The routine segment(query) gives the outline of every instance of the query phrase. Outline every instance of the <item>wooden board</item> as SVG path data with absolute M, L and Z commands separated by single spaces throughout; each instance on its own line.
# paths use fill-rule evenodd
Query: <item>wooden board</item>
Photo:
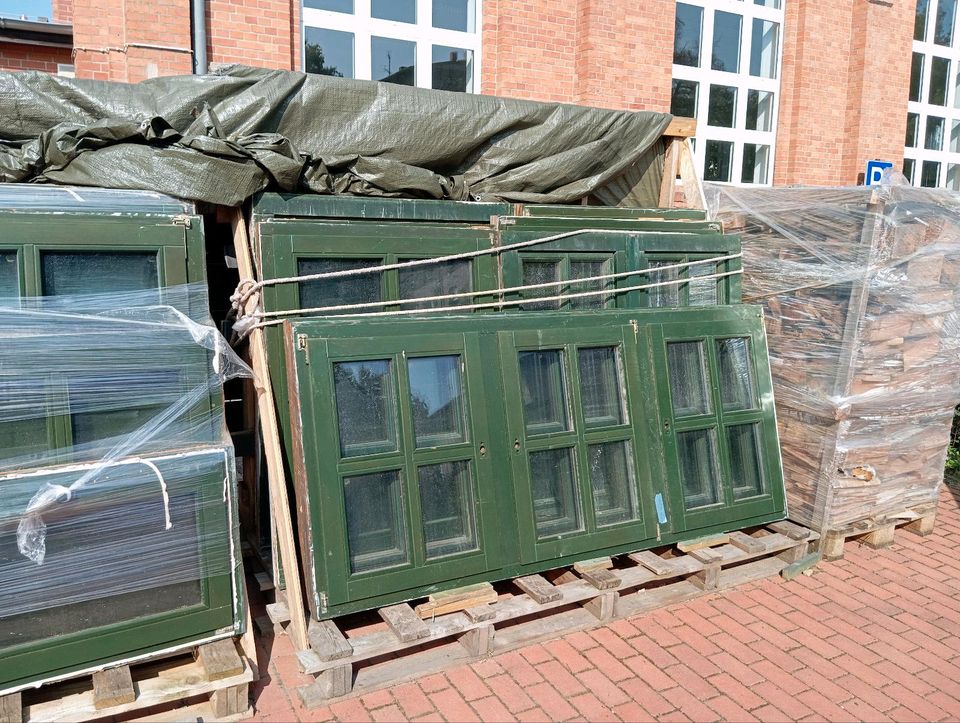
M 680 552 L 689 553 L 694 551 L 719 545 L 728 544 L 730 541 L 729 535 L 723 534 L 719 534 L 695 539 L 679 543 L 675 546 Z
M 95 672 L 92 676 L 93 686 L 93 699 L 95 710 L 101 710 L 133 702 L 136 698 L 136 693 L 134 689 L 129 666 L 126 665 Z
M 498 596 L 492 585 L 486 582 L 468 586 L 430 595 L 427 602 L 416 606 L 415 611 L 420 618 L 429 618 L 496 602 Z
M 399 640 L 403 642 L 409 642 L 429 637 L 430 630 L 407 603 L 402 603 L 378 609 L 378 613 L 387 624 Z

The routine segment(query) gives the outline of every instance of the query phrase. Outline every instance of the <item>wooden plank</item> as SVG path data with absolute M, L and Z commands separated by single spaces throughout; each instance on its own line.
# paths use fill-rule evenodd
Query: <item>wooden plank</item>
M 463 612 L 472 623 L 481 622 L 491 620 L 495 617 L 496 613 L 493 607 L 489 605 L 481 605 L 465 609 Z
M 220 680 L 242 674 L 245 665 L 237 652 L 234 642 L 231 638 L 212 642 L 197 647 L 196 656 L 210 681 Z
M 665 136 L 689 138 L 696 135 L 697 122 L 696 118 L 685 117 L 681 116 L 674 116 L 671 120 L 663 134 Z
M 811 569 L 817 565 L 821 559 L 820 552 L 815 552 L 804 556 L 788 565 L 781 571 L 781 575 L 785 580 L 789 581 L 794 579 L 807 570 Z
M 129 666 L 126 665 L 95 672 L 92 676 L 93 686 L 93 700 L 94 708 L 98 711 L 133 702 L 136 698 L 136 692 L 134 688 Z
M 296 650 L 305 650 L 309 645 L 306 628 L 305 604 L 301 585 L 297 549 L 292 523 L 283 462 L 283 452 L 276 415 L 276 406 L 270 381 L 265 335 L 262 328 L 255 328 L 250 333 L 249 344 L 256 389 L 260 424 L 266 459 L 271 514 L 273 519 L 290 615 L 289 634 Z M 240 280 L 256 280 L 256 274 L 242 208 L 236 208 L 230 218 Z M 244 313 L 255 313 L 260 305 L 260 293 L 255 293 L 248 298 L 244 306 Z
M 671 208 L 675 205 L 674 196 L 676 185 L 676 179 L 679 168 L 679 141 L 675 139 L 667 140 L 664 162 L 663 173 L 659 195 L 658 206 L 661 208 Z
M 894 543 L 895 529 L 895 524 L 892 523 L 881 526 L 867 534 L 863 539 L 864 544 L 875 549 L 880 549 L 889 547 Z
M 933 532 L 936 520 L 936 512 L 919 518 L 905 525 L 903 528 L 915 534 L 921 536 L 928 536 Z
M 18 692 L 0 696 L 0 723 L 22 723 L 23 719 L 21 693 Z
M 539 604 L 543 604 L 556 601 L 562 598 L 562 593 L 559 587 L 553 585 L 540 575 L 530 575 L 524 577 L 518 578 L 513 581 L 515 585 L 532 599 Z
M 338 665 L 337 667 L 324 671 L 319 674 L 315 682 L 298 688 L 297 693 L 304 707 L 310 710 L 317 708 L 328 703 L 329 699 L 346 695 L 351 692 L 353 685 L 353 671 L 351 665 Z
M 686 555 L 673 558 L 663 558 L 650 551 L 643 551 L 629 554 L 630 559 L 650 570 L 658 576 L 665 577 L 670 577 L 693 573 L 702 569 L 702 563 L 690 556 Z
M 247 683 L 214 691 L 210 696 L 210 702 L 214 715 L 217 720 L 241 714 L 249 708 L 249 687 Z
M 291 621 L 290 610 L 284 602 L 276 602 L 265 605 L 265 610 L 268 617 L 274 625 L 282 625 Z
M 215 715 L 211 702 L 207 699 L 187 706 L 178 706 L 146 715 L 138 714 L 136 718 L 137 723 L 177 723 L 211 721 L 215 720 L 219 723 L 225 723 L 247 719 L 253 717 L 253 708 L 248 702 L 248 706 L 245 710 L 229 716 Z
M 829 561 L 840 560 L 844 555 L 845 536 L 830 531 L 822 538 L 821 547 L 822 559 Z
M 599 590 L 605 590 L 614 589 L 620 587 L 622 580 L 616 573 L 610 570 L 602 568 L 596 568 L 582 572 L 581 577 Z
M 378 609 L 378 613 L 387 624 L 399 640 L 406 642 L 423 639 L 430 636 L 430 630 L 407 603 L 402 603 Z
M 254 573 L 254 577 L 258 585 L 260 591 L 269 591 L 275 588 L 274 582 L 268 573 L 262 571 Z
M 460 644 L 468 651 L 471 656 L 476 657 L 484 656 L 489 653 L 495 634 L 495 630 L 493 624 L 486 624 L 468 631 L 459 637 Z
M 429 596 L 428 601 L 417 606 L 414 610 L 418 616 L 425 619 L 466 609 L 496 602 L 498 598 L 496 591 L 490 583 L 486 582 L 436 594 Z
M 582 607 L 589 612 L 600 621 L 606 622 L 612 620 L 616 615 L 616 606 L 620 594 L 614 591 L 605 593 L 585 603 Z
M 322 661 L 330 661 L 350 657 L 353 653 L 353 648 L 333 621 L 327 620 L 318 622 L 311 620 L 308 626 L 308 638 L 312 649 Z
M 766 527 L 775 532 L 783 535 L 793 540 L 806 540 L 810 537 L 811 531 L 788 520 L 781 521 L 768 524 Z
M 573 568 L 577 573 L 582 573 L 600 568 L 610 570 L 613 566 L 613 560 L 608 556 L 578 562 L 574 563 Z
M 718 534 L 694 539 L 682 542 L 676 544 L 676 548 L 681 552 L 688 553 L 720 545 L 729 544 L 730 540 L 729 535 L 723 534 Z
M 766 551 L 766 546 L 759 540 L 746 534 L 741 531 L 737 531 L 729 533 L 729 538 L 730 544 L 750 554 Z
M 687 207 L 695 209 L 706 209 L 706 203 L 704 189 L 697 168 L 689 138 L 684 138 L 679 144 L 678 163 L 679 167 L 678 171 Z

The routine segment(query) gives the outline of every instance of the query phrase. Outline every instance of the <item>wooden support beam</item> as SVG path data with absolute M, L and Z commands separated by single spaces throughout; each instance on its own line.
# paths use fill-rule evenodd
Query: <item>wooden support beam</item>
M 608 570 L 613 567 L 613 561 L 608 555 L 607 557 L 595 558 L 574 563 L 573 568 L 577 573 L 582 573 L 600 568 Z
M 688 138 L 696 135 L 697 122 L 696 118 L 678 116 L 674 116 L 663 133 L 664 136 Z
M 844 555 L 844 550 L 845 536 L 832 532 L 827 532 L 821 539 L 821 552 L 823 560 L 831 561 L 841 559 Z
M 553 585 L 540 575 L 535 574 L 515 579 L 514 584 L 536 602 L 541 605 L 559 600 L 562 596 L 562 591 Z
M 237 651 L 233 639 L 231 638 L 200 645 L 196 650 L 196 658 L 203 668 L 209 681 L 216 681 L 244 673 L 244 664 Z
M 308 629 L 308 637 L 312 649 L 322 661 L 330 661 L 350 657 L 353 653 L 353 648 L 334 622 L 329 620 L 319 622 L 311 620 Z
M 491 620 L 495 617 L 496 613 L 495 609 L 489 605 L 479 605 L 474 607 L 468 608 L 463 611 L 469 620 L 474 623 Z
M 492 623 L 469 630 L 458 638 L 459 641 L 472 657 L 476 657 L 485 656 L 490 652 L 495 633 Z
M 608 621 L 613 619 L 616 615 L 616 606 L 619 599 L 619 593 L 615 591 L 610 591 L 596 597 L 583 604 L 583 608 L 585 609 L 601 621 Z
M 309 645 L 306 628 L 305 603 L 301 586 L 296 540 L 294 535 L 283 463 L 283 454 L 276 413 L 276 405 L 270 381 L 265 335 L 263 328 L 255 328 L 250 334 L 249 342 L 251 359 L 255 380 L 259 418 L 265 451 L 272 519 L 274 523 L 290 615 L 289 632 L 294 648 L 305 651 Z M 251 247 L 242 208 L 235 208 L 231 216 L 231 224 L 240 280 L 255 280 L 256 276 Z M 244 313 L 252 313 L 260 307 L 260 293 L 253 293 L 244 304 Z
M 703 186 L 698 171 L 689 138 L 683 138 L 679 143 L 679 168 L 678 173 L 685 198 L 687 209 L 706 209 L 706 201 Z
M 895 523 L 889 523 L 881 526 L 867 534 L 863 539 L 863 543 L 869 547 L 876 549 L 880 549 L 888 547 L 892 545 L 894 541 L 895 531 Z
M 676 139 L 667 139 L 664 161 L 663 173 L 659 195 L 658 206 L 662 208 L 672 208 L 674 205 L 674 197 L 676 186 L 676 179 L 679 168 L 679 149 L 680 141 Z
M 408 642 L 429 637 L 430 631 L 426 624 L 419 618 L 409 604 L 403 603 L 378 609 L 378 613 L 401 642 Z
M 726 534 L 717 534 L 677 543 L 676 547 L 680 552 L 688 553 L 712 547 L 730 543 L 730 537 Z
M 805 540 L 810 538 L 810 530 L 787 520 L 783 520 L 766 525 L 769 529 L 785 536 L 793 540 Z
M 322 671 L 317 676 L 315 682 L 298 688 L 297 692 L 304 706 L 311 710 L 327 704 L 330 698 L 344 696 L 351 692 L 353 685 L 353 667 L 350 663 Z
M 935 525 L 936 517 L 936 513 L 932 513 L 919 518 L 905 525 L 903 528 L 915 534 L 921 536 L 927 536 L 932 533 Z
M 214 691 L 210 694 L 210 702 L 215 719 L 224 719 L 244 713 L 249 707 L 249 684 L 246 683 Z
M 729 541 L 731 545 L 749 554 L 762 553 L 766 548 L 762 542 L 740 531 L 737 531 L 729 533 Z
M 723 559 L 722 555 L 716 551 L 707 547 L 693 551 L 689 554 L 704 565 L 704 569 L 692 575 L 689 579 L 693 584 L 703 590 L 711 590 L 716 589 L 719 585 L 720 566 Z
M 582 579 L 588 582 L 596 588 L 600 590 L 605 590 L 618 588 L 622 582 L 621 578 L 614 572 L 610 570 L 602 568 L 594 568 L 581 573 Z
M 94 672 L 92 676 L 93 686 L 93 698 L 95 710 L 101 710 L 120 705 L 131 703 L 136 700 L 136 695 L 129 666 L 122 666 Z
M 816 552 L 804 556 L 793 562 L 786 567 L 780 572 L 783 579 L 789 581 L 794 579 L 807 570 L 811 569 L 818 564 L 821 558 L 820 554 Z
M 22 706 L 22 699 L 20 691 L 2 696 L 0 696 L 0 723 L 22 723 L 23 719 Z
M 427 602 L 419 605 L 414 609 L 417 615 L 424 619 L 459 611 L 478 606 L 497 602 L 498 596 L 492 585 L 488 582 L 484 582 L 430 595 Z

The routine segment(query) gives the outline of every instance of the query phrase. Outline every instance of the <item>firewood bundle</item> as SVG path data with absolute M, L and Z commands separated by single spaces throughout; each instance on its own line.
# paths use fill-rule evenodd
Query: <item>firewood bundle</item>
M 743 294 L 745 303 L 763 303 L 765 310 L 790 517 L 825 532 L 922 515 L 937 503 L 955 405 L 960 401 L 960 199 L 944 191 L 903 187 L 833 189 L 712 187 L 709 194 L 713 212 L 728 232 L 741 234 L 744 254 Z

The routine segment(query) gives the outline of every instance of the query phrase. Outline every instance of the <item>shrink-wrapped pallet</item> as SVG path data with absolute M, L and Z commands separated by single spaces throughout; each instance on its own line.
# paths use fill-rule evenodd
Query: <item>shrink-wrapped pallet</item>
M 790 517 L 823 532 L 845 535 L 931 515 L 938 499 L 954 408 L 960 401 L 960 326 L 957 309 L 960 286 L 960 198 L 946 191 L 885 184 L 881 187 L 756 189 L 710 186 L 707 192 L 712 215 L 724 223 L 725 230 L 743 236 L 743 301 L 764 304 Z

